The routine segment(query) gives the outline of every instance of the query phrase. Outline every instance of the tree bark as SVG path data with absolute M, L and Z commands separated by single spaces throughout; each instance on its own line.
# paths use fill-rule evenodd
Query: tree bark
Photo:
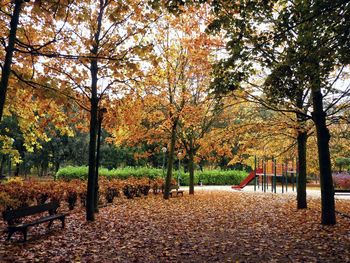
M 172 127 L 171 133 L 170 148 L 168 152 L 168 156 L 167 171 L 165 183 L 164 192 L 164 199 L 169 199 L 170 189 L 172 177 L 173 164 L 174 158 L 174 152 L 175 148 L 176 136 L 177 120 L 175 120 Z
M 299 209 L 303 209 L 307 208 L 307 201 L 306 196 L 307 198 L 306 189 L 306 177 L 307 173 L 306 160 L 306 153 L 307 137 L 307 133 L 304 131 L 299 131 L 298 134 L 297 138 L 298 150 L 298 177 L 297 198 L 297 208 Z
M 193 142 L 191 137 L 190 141 L 189 150 L 189 184 L 189 194 L 194 195 L 194 155 Z
M 101 112 L 99 112 L 98 121 L 98 127 L 97 142 L 96 161 L 95 183 L 94 202 L 94 207 L 95 213 L 97 213 L 99 212 L 98 208 L 99 194 L 99 188 L 98 179 L 99 175 L 98 172 L 99 168 L 100 150 L 101 129 L 102 127 L 102 116 Z
M 317 134 L 317 138 L 319 161 L 320 178 L 321 190 L 321 204 L 322 208 L 321 223 L 324 225 L 334 225 L 336 222 L 335 211 L 334 190 L 332 176 L 330 156 L 329 146 L 330 134 L 328 129 L 326 125 L 326 114 L 323 108 L 323 97 L 321 92 L 321 88 L 319 76 L 319 70 L 315 70 L 315 76 L 312 76 L 312 89 L 313 111 L 312 115 L 316 128 Z M 317 65 L 316 69 L 320 68 Z
M 19 176 L 20 169 L 20 165 L 21 164 L 17 163 L 16 164 L 15 174 L 14 174 L 16 177 Z M 1 177 L 1 173 L 0 175 Z
M 97 85 L 97 77 L 98 69 L 97 60 L 91 60 L 91 75 L 92 81 L 91 90 L 92 94 L 90 101 L 91 105 L 90 114 L 90 139 L 89 144 L 88 179 L 87 193 L 86 208 L 86 219 L 89 221 L 94 221 L 95 203 L 94 196 L 95 198 L 96 164 L 96 139 L 97 135 L 96 130 L 98 122 L 97 120 L 98 110 Z
M 86 209 L 86 217 L 87 221 L 94 221 L 95 219 L 94 212 L 95 214 L 95 202 L 96 162 L 96 146 L 98 118 L 98 106 L 99 100 L 97 94 L 98 70 L 99 72 L 98 62 L 96 58 L 92 58 L 90 66 L 91 82 L 91 94 L 90 101 L 91 105 L 90 112 L 90 139 L 89 143 L 88 180 L 87 190 Z M 91 52 L 93 56 L 97 57 L 98 55 L 100 40 L 100 36 L 102 28 L 102 20 L 106 3 L 104 1 L 100 0 L 99 13 L 97 20 L 97 27 L 94 36 L 94 43 Z
M 298 153 L 297 172 L 298 170 L 297 201 L 297 209 L 306 209 L 307 207 L 306 179 L 307 177 L 307 162 L 306 158 L 307 142 L 307 131 L 305 130 L 306 120 L 305 115 L 301 113 L 297 113 L 296 115 L 299 126 L 297 138 Z M 303 110 L 304 102 L 303 97 L 304 99 L 304 93 L 302 87 L 298 86 L 297 89 L 296 104 L 299 109 L 305 112 L 307 110 Z
M 57 173 L 60 167 L 60 161 L 56 161 L 55 164 L 55 173 Z
M 4 169 L 5 159 L 6 161 L 5 156 L 6 155 L 2 155 L 1 161 L 0 164 L 0 177 L 5 177 Z
M 96 97 L 91 99 L 90 124 L 90 136 L 89 145 L 88 178 L 87 192 L 86 203 L 86 219 L 89 221 L 94 221 L 94 214 L 95 210 L 94 203 L 95 190 L 96 162 L 96 135 L 97 119 L 98 101 Z
M 12 59 L 13 57 L 15 43 L 16 39 L 16 35 L 19 22 L 19 20 L 21 9 L 23 2 L 23 0 L 16 0 L 15 3 L 14 10 L 11 19 L 10 26 L 10 30 L 8 44 L 6 48 L 6 52 L 4 64 L 2 70 L 0 86 L 0 121 L 2 120 L 3 112 L 6 99 L 6 95 L 8 87 L 8 83 L 11 72 Z

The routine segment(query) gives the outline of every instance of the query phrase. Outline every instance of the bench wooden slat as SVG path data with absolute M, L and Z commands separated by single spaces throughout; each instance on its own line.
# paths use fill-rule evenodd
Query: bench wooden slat
M 176 192 L 177 197 L 180 193 L 183 197 L 184 190 L 179 190 L 179 186 L 177 185 L 172 185 L 170 188 L 170 193 L 169 193 L 172 198 L 174 192 L 175 194 Z
M 57 209 L 59 206 L 59 202 L 52 202 L 50 203 L 42 204 L 35 206 L 28 207 L 11 210 L 3 212 L 3 216 L 4 220 L 8 222 L 8 236 L 7 241 L 11 238 L 12 234 L 18 231 L 23 232 L 23 240 L 26 241 L 27 237 L 27 231 L 28 227 L 32 226 L 46 222 L 49 222 L 48 228 L 50 228 L 54 220 L 59 219 L 62 223 L 62 229 L 65 225 L 65 214 L 57 214 Z M 17 224 L 14 224 L 14 219 L 22 218 L 28 216 L 39 214 L 46 211 L 50 212 L 48 216 L 43 216 L 30 222 L 21 223 Z
M 47 211 L 51 211 L 49 210 L 55 211 L 59 206 L 58 202 L 50 202 L 52 203 L 47 203 L 35 206 L 25 207 L 17 209 L 5 211 L 3 213 L 3 217 L 5 221 L 16 219 L 35 214 L 41 213 Z
M 66 216 L 63 214 L 54 214 L 56 215 L 52 215 L 40 218 L 34 221 L 23 223 L 22 223 L 15 225 L 9 225 L 8 228 L 16 229 L 20 229 L 26 227 L 33 226 L 42 223 L 51 221 L 56 219 L 60 219 Z

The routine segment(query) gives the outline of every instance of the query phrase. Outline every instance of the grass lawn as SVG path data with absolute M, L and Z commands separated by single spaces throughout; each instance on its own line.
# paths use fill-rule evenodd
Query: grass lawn
M 5 242 L 6 234 L 2 235 L 0 243 L 0 262 L 237 262 L 350 262 L 350 219 L 338 214 L 336 226 L 321 226 L 320 221 L 320 198 L 309 198 L 309 210 L 296 211 L 295 195 L 210 191 L 198 191 L 195 196 L 189 196 L 186 192 L 184 197 L 173 198 L 165 202 L 160 195 L 129 200 L 120 198 L 113 204 L 100 209 L 100 213 L 96 215 L 96 221 L 86 223 L 84 208 L 76 208 L 67 218 L 66 230 L 61 230 L 59 222 L 55 222 L 54 230 L 47 234 L 43 225 L 29 229 L 29 241 L 25 244 L 18 242 L 22 237 L 18 234 L 9 242 Z M 350 215 L 350 200 L 336 200 L 336 210 Z M 1 221 L 1 229 L 6 226 Z

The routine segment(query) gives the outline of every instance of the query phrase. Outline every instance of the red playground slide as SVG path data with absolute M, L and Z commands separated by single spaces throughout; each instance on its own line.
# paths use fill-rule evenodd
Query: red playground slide
M 255 175 L 255 173 L 253 169 L 249 174 L 239 185 L 235 185 L 231 187 L 233 189 L 240 190 L 242 189 L 254 179 Z M 257 168 L 256 173 L 259 174 L 263 173 L 263 170 L 262 169 L 258 169 Z

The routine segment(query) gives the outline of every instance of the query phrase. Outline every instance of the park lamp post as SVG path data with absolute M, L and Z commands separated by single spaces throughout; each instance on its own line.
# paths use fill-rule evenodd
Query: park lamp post
M 180 158 L 182 153 L 181 152 L 180 150 L 177 155 L 178 157 L 178 176 L 177 181 L 179 188 L 180 186 L 180 180 L 181 176 L 180 172 L 181 166 L 181 160 Z
M 164 145 L 164 147 L 162 147 L 163 157 L 163 179 L 165 176 L 165 155 L 167 151 L 167 149 Z

